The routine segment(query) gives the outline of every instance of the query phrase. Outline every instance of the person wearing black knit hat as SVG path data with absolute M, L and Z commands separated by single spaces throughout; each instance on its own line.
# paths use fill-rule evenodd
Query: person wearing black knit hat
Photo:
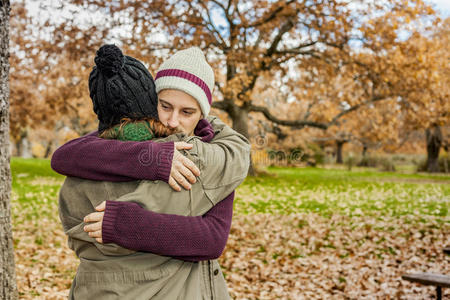
M 100 137 L 130 141 L 144 141 L 171 134 L 164 138 L 158 139 L 158 145 L 168 141 L 173 150 L 173 142 L 188 142 L 192 144 L 192 152 L 185 153 L 201 170 L 201 174 L 189 190 L 175 192 L 166 182 L 142 180 L 123 182 L 95 181 L 72 177 L 67 177 L 60 191 L 59 206 L 60 217 L 71 247 L 81 260 L 69 294 L 69 299 L 111 299 L 111 295 L 121 299 L 229 299 L 225 281 L 216 259 L 222 252 L 225 244 L 219 244 L 218 250 L 208 252 L 207 256 L 192 255 L 194 241 L 184 248 L 186 258 L 172 252 L 181 250 L 174 241 L 168 246 L 146 234 L 140 236 L 136 229 L 131 235 L 136 234 L 145 245 L 142 249 L 133 244 L 116 244 L 105 235 L 102 240 L 102 229 L 116 231 L 111 218 L 100 222 L 95 218 L 101 216 L 102 221 L 105 208 L 111 213 L 119 213 L 121 209 L 114 206 L 123 203 L 135 204 L 141 208 L 173 218 L 177 215 L 190 218 L 194 224 L 199 221 L 192 216 L 202 217 L 225 197 L 232 200 L 234 190 L 245 178 L 248 172 L 250 147 L 248 140 L 214 117 L 196 120 L 201 129 L 196 131 L 198 136 L 182 133 L 170 134 L 177 129 L 168 127 L 157 121 L 155 87 L 152 76 L 138 60 L 123 55 L 119 48 L 113 45 L 105 45 L 98 50 L 95 59 L 96 64 L 89 77 L 90 94 L 99 122 Z M 125 218 L 128 227 L 137 224 L 154 231 L 163 224 L 145 226 L 145 222 L 159 217 L 154 214 L 149 218 L 136 217 L 132 214 Z M 205 228 L 201 235 L 211 232 L 215 235 L 220 235 L 223 242 L 230 229 L 229 224 L 221 229 L 219 225 Z M 160 160 L 161 153 L 147 152 L 151 162 L 158 167 L 167 163 Z M 174 225 L 171 230 L 163 234 L 174 235 L 191 233 Z M 215 245 L 197 245 L 206 249 L 216 249 Z M 231 214 L 224 213 L 223 218 L 231 220 Z M 199 230 L 192 234 L 193 239 L 198 238 Z M 94 206 L 99 211 L 88 215 Z M 112 234 L 120 239 L 120 233 Z M 217 243 L 217 237 L 209 238 Z M 124 161 L 129 153 L 124 153 Z M 161 147 L 162 152 L 169 149 Z M 147 249 L 150 244 L 156 246 Z
M 137 141 L 150 140 L 156 137 L 161 137 L 176 133 L 180 130 L 168 128 L 157 120 L 157 97 L 153 78 L 144 65 L 135 58 L 123 55 L 122 51 L 116 46 L 111 44 L 101 46 L 96 53 L 94 61 L 96 65 L 91 72 L 89 78 L 89 89 L 94 111 L 97 115 L 99 122 L 98 131 L 101 138 Z
M 132 57 L 123 55 L 122 51 L 116 46 L 112 44 L 108 44 L 100 47 L 94 60 L 96 65 L 90 74 L 89 79 L 89 90 L 93 105 L 94 112 L 97 114 L 99 122 L 99 133 L 110 127 L 120 122 L 122 118 L 127 117 L 133 119 L 137 119 L 147 117 L 151 117 L 157 119 L 157 97 L 154 80 L 145 66 L 139 61 Z

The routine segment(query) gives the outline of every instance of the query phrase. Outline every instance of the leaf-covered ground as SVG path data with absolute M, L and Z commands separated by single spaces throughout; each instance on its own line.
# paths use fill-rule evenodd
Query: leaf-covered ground
M 432 299 L 435 295 L 434 288 L 408 282 L 401 279 L 401 274 L 416 272 L 432 272 L 450 275 L 450 257 L 443 254 L 442 249 L 450 243 L 450 177 L 385 173 L 363 170 L 349 172 L 344 170 L 314 169 L 272 168 L 269 175 L 247 179 L 237 192 L 232 228 L 226 249 L 220 260 L 232 297 L 237 299 Z M 13 178 L 12 209 L 17 279 L 21 299 L 65 299 L 78 263 L 76 256 L 67 246 L 66 239 L 59 221 L 57 207 L 57 193 L 64 178 L 51 171 L 48 160 L 33 160 L 13 159 L 11 163 Z M 444 297 L 450 297 L 450 289 L 443 289 Z

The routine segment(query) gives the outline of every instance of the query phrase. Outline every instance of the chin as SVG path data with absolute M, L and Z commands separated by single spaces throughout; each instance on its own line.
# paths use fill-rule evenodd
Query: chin
M 177 132 L 184 133 L 182 134 L 190 135 L 187 130 L 186 130 L 183 128 L 179 126 L 179 127 L 176 128 Z M 192 132 L 193 134 L 193 131 Z
M 190 131 L 189 131 L 182 129 L 182 132 L 188 136 L 193 136 L 194 134 L 194 129 L 193 129 Z

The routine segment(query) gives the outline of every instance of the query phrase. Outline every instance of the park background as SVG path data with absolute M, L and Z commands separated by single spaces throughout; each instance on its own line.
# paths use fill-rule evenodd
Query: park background
M 217 115 L 252 142 L 252 175 L 238 188 L 230 239 L 220 260 L 232 295 L 235 299 L 397 299 L 420 299 L 432 297 L 434 289 L 403 281 L 401 275 L 408 272 L 432 272 L 450 274 L 450 267 L 442 249 L 449 244 L 450 162 L 449 152 L 450 23 L 448 6 L 441 9 L 432 2 L 394 0 L 372 1 L 116 1 L 73 0 L 69 1 L 16 1 L 11 4 L 10 33 L 10 139 L 12 182 L 11 205 L 17 281 L 20 299 L 62 299 L 66 296 L 78 262 L 68 245 L 57 215 L 57 195 L 64 178 L 50 170 L 49 159 L 56 148 L 69 140 L 96 130 L 97 123 L 88 91 L 87 78 L 92 69 L 95 52 L 103 43 L 116 43 L 126 54 L 142 60 L 153 75 L 161 62 L 177 50 L 194 45 L 201 47 L 215 71 L 216 81 L 212 114 Z

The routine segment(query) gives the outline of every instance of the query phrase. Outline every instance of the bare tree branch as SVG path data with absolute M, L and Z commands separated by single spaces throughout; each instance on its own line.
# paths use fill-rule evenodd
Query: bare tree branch
M 290 30 L 294 25 L 292 18 L 288 18 L 288 20 L 281 26 L 279 31 L 277 35 L 272 42 L 272 43 L 264 55 L 266 57 L 271 57 L 274 53 L 284 34 Z M 249 84 L 243 87 L 241 91 L 238 93 L 238 97 L 245 94 L 248 91 L 252 90 L 254 86 L 259 75 L 259 71 L 268 70 L 272 64 L 267 64 L 263 61 L 259 70 L 249 70 L 247 73 L 251 79 Z
M 215 101 L 214 103 L 213 101 L 211 106 L 218 109 L 228 112 L 230 107 L 230 103 L 228 103 L 225 101 Z
M 265 18 L 256 22 L 249 24 L 248 28 L 249 27 L 257 27 L 262 25 L 276 18 L 279 13 L 286 7 L 290 5 L 292 3 L 296 1 L 292 0 L 286 2 L 285 5 L 281 6 L 274 10 L 273 10 L 271 14 L 270 14 Z
M 375 96 L 371 99 L 355 105 L 343 111 L 337 115 L 328 123 L 328 127 L 334 125 L 337 121 L 339 119 L 343 116 L 351 112 L 356 110 L 361 107 L 366 105 L 380 101 L 385 100 L 391 97 L 391 95 L 387 96 Z
M 292 18 L 288 18 L 288 19 L 280 28 L 278 33 L 272 42 L 271 46 L 268 49 L 265 55 L 265 56 L 270 57 L 275 52 L 277 47 L 281 40 L 283 35 L 287 32 L 292 28 L 294 27 L 294 23 L 292 20 Z
M 305 120 L 307 120 L 309 117 L 311 113 L 311 109 L 313 106 L 315 102 L 313 101 L 311 101 L 308 105 L 306 112 L 303 118 Z
M 271 114 L 268 108 L 260 106 L 252 105 L 249 106 L 249 111 L 255 112 L 259 112 L 263 113 L 265 117 L 269 120 L 273 122 L 281 125 L 288 126 L 296 128 L 302 128 L 306 126 L 317 128 L 325 130 L 331 126 L 336 124 L 339 119 L 345 115 L 365 105 L 371 104 L 380 101 L 388 99 L 392 96 L 376 96 L 369 100 L 353 106 L 343 111 L 337 115 L 328 123 L 323 123 L 311 121 L 307 121 L 308 113 L 305 115 L 305 119 L 301 120 L 282 120 L 275 116 Z
M 220 82 L 216 81 L 215 80 L 215 85 L 221 94 L 223 94 L 223 90 L 221 86 L 220 87 Z
M 217 40 L 218 38 L 219 45 L 223 46 L 220 48 L 225 49 L 226 49 L 227 46 L 225 41 L 220 33 L 217 29 L 212 21 L 211 14 L 210 16 L 210 11 L 206 5 L 205 2 L 201 1 L 200 0 L 200 5 L 205 9 L 208 19 L 209 20 L 205 23 L 208 25 L 210 25 L 205 28 L 207 28 L 210 26 L 212 28 L 209 28 L 214 37 L 215 35 Z M 218 1 L 212 1 L 215 3 L 219 5 L 225 12 L 226 14 L 225 8 L 219 3 L 216 2 Z
M 271 121 L 280 125 L 288 126 L 298 128 L 302 128 L 306 126 L 318 128 L 323 129 L 327 129 L 327 124 L 310 121 L 302 120 L 282 120 L 272 115 L 266 107 L 258 106 L 254 105 L 250 105 L 250 111 L 255 112 L 259 112 L 263 113 L 266 118 Z
M 290 53 L 296 53 L 301 49 L 312 46 L 318 43 L 318 41 L 313 41 L 305 44 L 301 44 L 298 46 L 293 48 L 285 49 L 279 51 L 275 51 L 275 53 L 285 53 L 283 52 Z

